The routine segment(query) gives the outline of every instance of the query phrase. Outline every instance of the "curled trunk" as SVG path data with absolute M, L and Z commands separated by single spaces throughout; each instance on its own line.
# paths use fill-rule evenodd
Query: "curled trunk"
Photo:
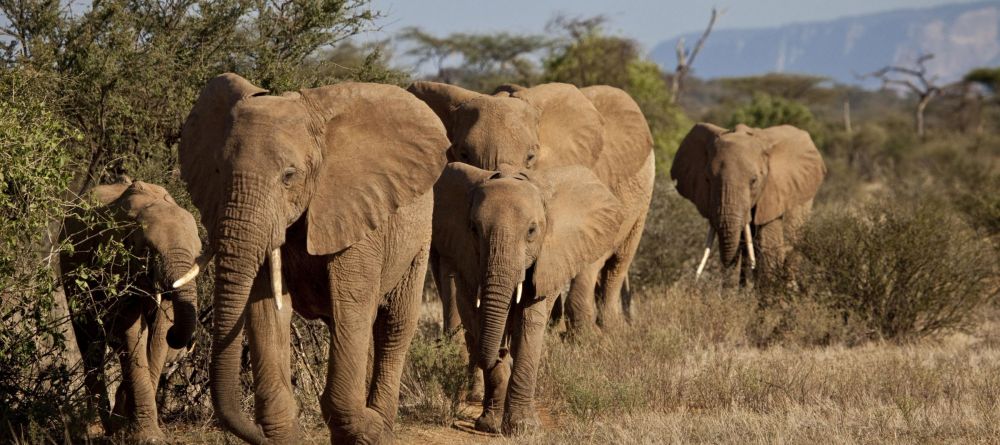
M 174 290 L 173 303 L 174 320 L 173 325 L 167 332 L 167 343 L 171 348 L 178 349 L 186 347 L 192 339 L 197 322 L 197 297 L 196 284 L 192 281 Z M 170 282 L 175 281 L 192 269 L 195 263 L 193 253 L 174 253 L 167 256 L 166 274 Z

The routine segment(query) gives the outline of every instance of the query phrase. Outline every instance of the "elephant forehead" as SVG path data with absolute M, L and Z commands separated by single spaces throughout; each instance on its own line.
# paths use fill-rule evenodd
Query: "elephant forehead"
M 147 206 L 139 214 L 138 221 L 141 225 L 147 239 L 161 252 L 179 248 L 196 255 L 201 251 L 201 245 L 196 224 L 192 215 L 178 206 L 161 201 Z
M 531 183 L 523 179 L 511 177 L 505 177 L 488 181 L 477 188 L 473 201 L 477 216 L 486 219 L 490 219 L 502 217 L 531 218 L 540 217 L 544 212 L 544 207 L 539 190 Z

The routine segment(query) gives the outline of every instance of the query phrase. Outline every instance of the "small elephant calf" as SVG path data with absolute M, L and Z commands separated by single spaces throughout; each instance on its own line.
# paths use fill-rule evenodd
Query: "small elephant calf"
M 202 248 L 193 216 L 177 204 L 164 188 L 156 185 L 127 180 L 120 183 L 96 186 L 88 196 L 89 205 L 83 205 L 66 219 L 61 239 L 74 247 L 61 254 L 62 281 L 70 303 L 75 332 L 86 370 L 85 382 L 92 402 L 96 406 L 106 433 L 123 436 L 133 442 L 157 442 L 165 438 L 158 424 L 155 396 L 160 373 L 168 355 L 189 346 L 197 321 L 197 296 L 193 280 L 202 266 L 198 257 Z M 105 352 L 108 347 L 118 355 L 122 370 L 122 381 L 117 390 L 113 411 L 109 407 L 104 371 Z

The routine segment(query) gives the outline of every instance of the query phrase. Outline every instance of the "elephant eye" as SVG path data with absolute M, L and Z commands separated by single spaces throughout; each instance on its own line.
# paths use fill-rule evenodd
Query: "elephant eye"
M 283 172 L 282 177 L 282 181 L 285 185 L 289 185 L 294 178 L 298 170 L 293 167 L 289 167 Z
M 752 185 L 750 186 L 756 185 L 756 184 L 758 180 L 758 176 L 756 175 L 755 175 L 751 178 L 750 184 Z
M 529 227 L 527 233 L 528 239 L 531 240 L 534 238 L 537 233 L 537 225 L 536 223 L 532 223 Z

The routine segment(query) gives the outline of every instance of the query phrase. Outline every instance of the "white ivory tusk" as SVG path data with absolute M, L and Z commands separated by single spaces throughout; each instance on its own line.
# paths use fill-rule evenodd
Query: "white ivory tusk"
M 715 232 L 713 228 L 710 223 L 708 230 L 706 241 L 706 245 L 704 253 L 699 265 L 696 271 L 696 280 L 700 277 L 705 267 L 711 251 L 715 236 Z
M 183 275 L 172 284 L 172 289 L 177 289 L 189 283 L 200 273 L 201 267 L 197 263 L 192 266 L 190 270 Z
M 161 293 L 157 292 L 155 296 L 156 298 L 156 302 L 158 306 L 160 305 L 162 300 L 162 296 Z
M 478 309 L 480 306 L 481 301 L 480 300 L 480 296 L 477 294 L 475 307 Z
M 523 282 L 520 282 L 517 287 L 515 302 L 515 304 L 519 304 L 521 298 L 523 285 Z
M 282 285 L 281 256 L 280 248 L 276 248 L 270 253 L 269 258 L 271 277 L 272 289 L 276 307 L 278 311 L 281 311 L 283 306 L 282 297 L 283 292 Z
M 755 253 L 754 250 L 752 237 L 750 224 L 748 222 L 744 229 L 749 260 L 751 270 L 755 269 L 756 265 Z

